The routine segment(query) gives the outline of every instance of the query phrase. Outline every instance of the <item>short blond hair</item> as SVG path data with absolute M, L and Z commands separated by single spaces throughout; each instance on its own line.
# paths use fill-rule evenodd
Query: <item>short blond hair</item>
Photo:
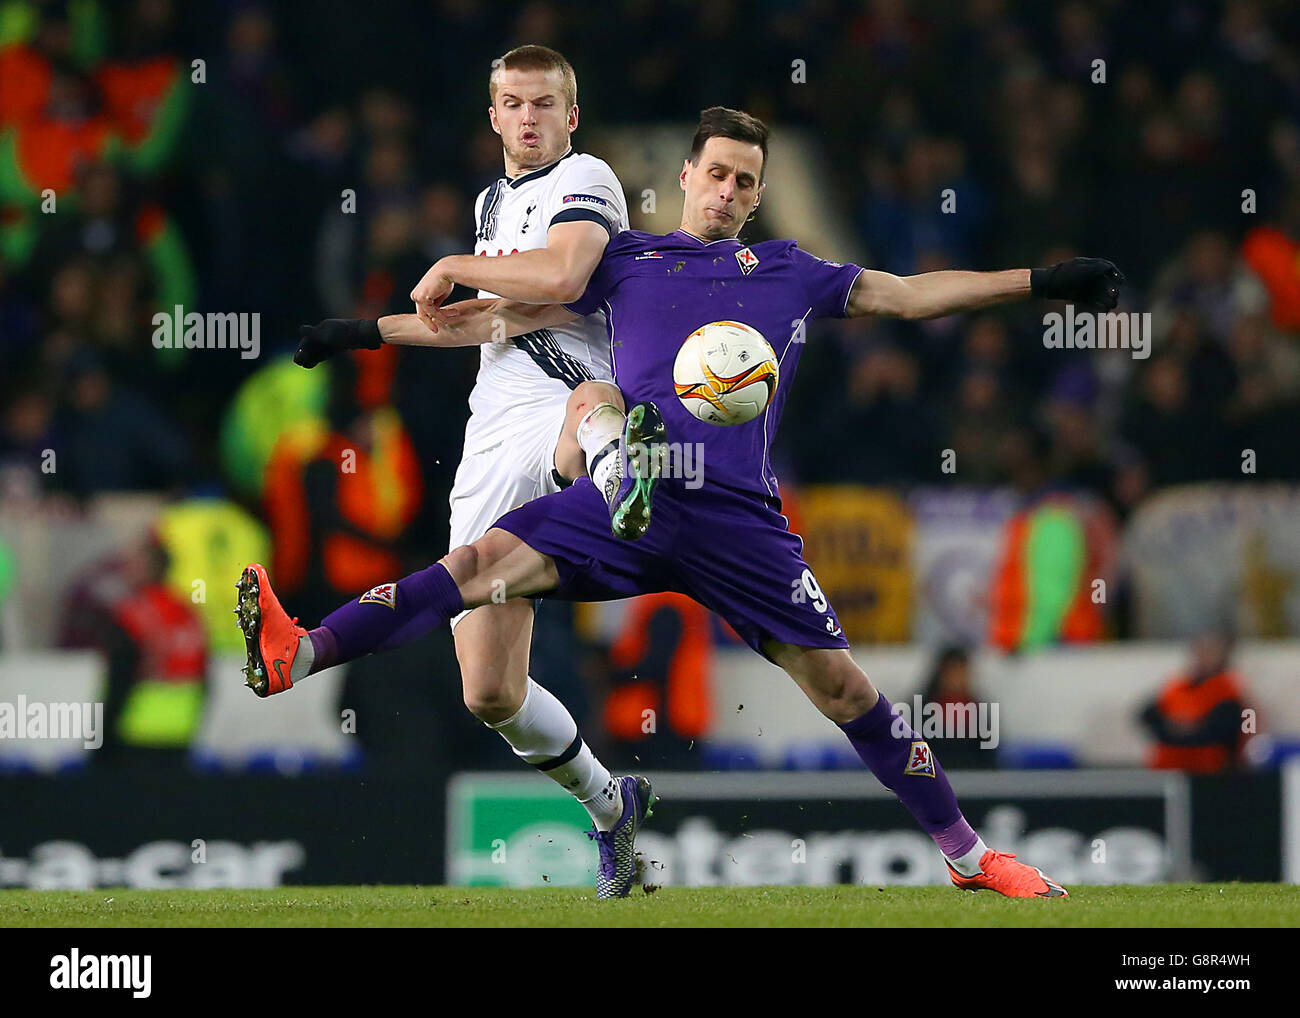
M 546 72 L 559 71 L 562 81 L 562 92 L 567 109 L 577 104 L 577 80 L 573 68 L 564 56 L 554 49 L 538 45 L 524 45 L 511 50 L 493 62 L 489 80 L 490 103 L 495 104 L 498 71 L 505 69 L 526 71 L 537 70 Z

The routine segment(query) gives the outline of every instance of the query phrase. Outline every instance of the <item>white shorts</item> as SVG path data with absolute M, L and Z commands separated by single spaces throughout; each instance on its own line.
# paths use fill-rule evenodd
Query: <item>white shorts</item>
M 568 395 L 553 404 L 530 408 L 526 414 L 506 414 L 487 421 L 471 416 L 466 433 L 465 451 L 456 473 L 450 496 L 450 549 L 469 544 L 484 535 L 500 517 L 522 504 L 559 490 L 554 478 L 554 451 L 564 423 Z M 462 612 L 451 620 L 452 629 L 469 612 Z

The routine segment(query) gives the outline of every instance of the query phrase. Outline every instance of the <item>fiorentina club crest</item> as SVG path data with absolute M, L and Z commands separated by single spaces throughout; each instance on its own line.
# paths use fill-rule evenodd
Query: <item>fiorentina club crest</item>
M 383 605 L 395 610 L 396 584 L 391 582 L 376 586 L 360 597 L 358 604 L 374 603 Z
M 911 745 L 907 764 L 903 773 L 910 775 L 923 775 L 932 777 L 936 776 L 934 759 L 930 748 L 925 741 L 913 741 Z
M 759 264 L 759 259 L 748 246 L 736 252 L 735 256 L 739 264 L 742 274 L 747 275 Z

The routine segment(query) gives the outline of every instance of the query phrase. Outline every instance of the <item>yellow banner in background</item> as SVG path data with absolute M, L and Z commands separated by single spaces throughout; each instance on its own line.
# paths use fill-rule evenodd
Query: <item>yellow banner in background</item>
M 797 490 L 794 507 L 798 520 L 791 525 L 804 539 L 804 554 L 822 589 L 826 592 L 848 639 L 853 642 L 900 642 L 910 639 L 913 594 L 912 549 L 913 525 L 904 501 L 891 491 L 858 486 L 811 486 Z

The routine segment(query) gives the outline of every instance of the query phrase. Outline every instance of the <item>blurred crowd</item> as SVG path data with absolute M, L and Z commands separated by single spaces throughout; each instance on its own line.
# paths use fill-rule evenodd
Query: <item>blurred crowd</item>
M 1041 304 L 920 324 L 863 321 L 825 330 L 831 342 L 810 341 L 798 392 L 815 414 L 792 410 L 783 453 L 802 480 L 935 483 L 941 449 L 954 450 L 960 483 L 1018 483 L 1027 447 L 1041 450 L 1041 484 L 1088 489 L 1109 501 L 1121 520 L 1156 487 L 1195 481 L 1300 477 L 1300 456 L 1285 436 L 1300 420 L 1300 361 L 1294 260 L 1300 233 L 1300 62 L 1283 40 L 1296 38 L 1296 9 L 1284 4 L 1114 3 L 1016 4 L 977 0 L 949 20 L 920 3 L 876 2 L 848 23 L 839 73 L 828 88 L 856 101 L 831 102 L 827 91 L 812 99 L 806 115 L 818 118 L 863 242 L 879 266 L 900 274 L 944 267 L 1042 265 L 1076 253 L 1109 257 L 1129 280 L 1121 310 L 1152 312 L 1152 347 L 1146 360 L 1116 352 L 1045 350 Z M 936 197 L 950 187 L 958 214 L 944 214 Z M 847 447 L 833 438 L 847 428 L 862 439 Z M 1254 474 L 1242 471 L 1244 449 L 1255 450 Z
M 1046 264 L 1077 251 L 1113 258 L 1129 278 L 1123 309 L 1153 312 L 1151 357 L 1044 349 L 1040 305 L 919 324 L 867 321 L 825 324 L 813 335 L 778 454 L 791 482 L 1015 484 L 1023 447 L 1042 449 L 1044 482 L 1086 488 L 1109 500 L 1122 518 L 1156 486 L 1243 476 L 1242 449 L 1255 450 L 1252 478 L 1300 478 L 1300 451 L 1286 436 L 1300 417 L 1300 284 L 1293 264 L 1300 231 L 1300 60 L 1282 41 L 1296 37 L 1300 11 L 1263 2 L 931 3 L 902 1 L 618 4 L 619 46 L 593 39 L 579 3 L 539 0 L 512 11 L 477 0 L 386 6 L 359 19 L 343 5 L 10 0 L 0 22 L 0 357 L 4 365 L 0 460 L 7 491 L 24 484 L 76 494 L 232 482 L 218 441 L 232 392 L 263 364 L 212 353 L 191 357 L 147 343 L 153 313 L 178 307 L 260 312 L 267 351 L 290 349 L 296 323 L 329 315 L 368 316 L 407 309 L 407 290 L 438 255 L 469 248 L 473 194 L 500 171 L 500 149 L 484 118 L 484 70 L 492 56 L 523 40 L 557 45 L 579 68 L 586 124 L 689 120 L 703 104 L 739 104 L 773 121 L 815 126 L 842 207 L 874 265 L 892 271 Z M 391 392 L 426 468 L 456 456 L 459 402 L 472 380 L 474 355 L 458 353 L 428 369 L 427 358 L 408 357 Z M 46 447 L 63 452 L 57 471 L 30 470 Z M 956 471 L 939 471 L 944 449 L 956 452 Z
M 319 614 L 345 595 L 441 554 L 476 351 L 388 351 L 309 374 L 274 356 L 293 349 L 299 322 L 409 311 L 408 289 L 439 255 L 471 249 L 473 196 L 501 172 L 501 148 L 485 117 L 490 59 L 524 41 L 556 46 L 577 68 L 584 125 L 692 122 L 702 106 L 741 106 L 775 124 L 805 124 L 819 139 L 835 212 L 851 223 L 871 265 L 897 273 L 1049 264 L 1078 252 L 1112 258 L 1129 279 L 1121 310 L 1152 312 L 1151 355 L 1044 348 L 1041 303 L 920 323 L 827 321 L 812 329 L 776 455 L 788 483 L 1008 485 L 1029 499 L 1050 491 L 1084 491 L 1122 521 L 1159 487 L 1205 480 L 1300 479 L 1300 49 L 1300 7 L 1262 0 L 1103 0 L 1084 2 L 871 0 L 617 1 L 595 18 L 579 0 L 539 0 L 511 7 L 484 0 L 372 5 L 154 0 L 3 0 L 0 4 L 0 502 L 70 506 L 103 492 L 159 492 L 195 511 L 170 518 L 171 552 L 220 570 L 269 548 L 297 612 Z M 260 313 L 262 357 L 158 347 L 153 316 L 181 309 Z M 200 554 L 179 535 L 192 524 L 212 547 Z M 761 215 L 744 239 L 765 239 Z

